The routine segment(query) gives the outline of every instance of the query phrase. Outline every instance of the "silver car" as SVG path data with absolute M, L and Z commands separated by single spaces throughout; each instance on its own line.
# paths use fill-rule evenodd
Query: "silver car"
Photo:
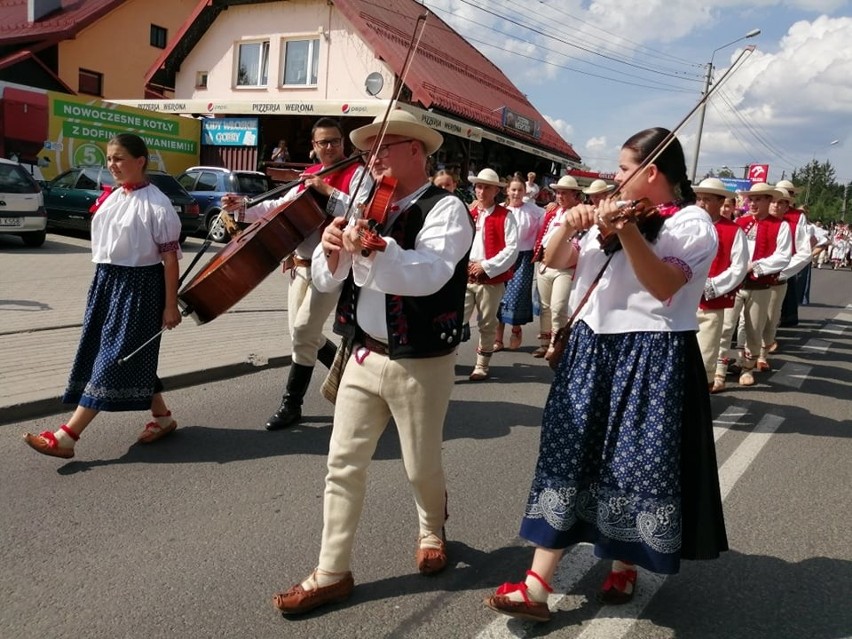
M 38 247 L 45 243 L 47 219 L 40 187 L 30 174 L 17 162 L 0 158 L 0 233 L 17 235 L 21 237 L 25 245 L 31 247 Z

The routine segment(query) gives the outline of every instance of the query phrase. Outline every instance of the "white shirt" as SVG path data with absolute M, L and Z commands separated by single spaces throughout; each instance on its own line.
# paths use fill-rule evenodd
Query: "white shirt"
M 544 214 L 544 210 L 531 202 L 525 202 L 519 207 L 513 207 L 504 204 L 515 219 L 518 229 L 518 251 L 530 251 L 534 248 L 536 239 L 541 225 Z
M 632 332 L 661 332 L 694 331 L 698 328 L 696 312 L 711 263 L 716 255 L 718 240 L 713 223 L 706 211 L 692 204 L 666 219 L 655 242 L 649 246 L 658 257 L 681 268 L 688 280 L 669 300 L 660 301 L 651 295 L 638 280 L 623 249 L 616 252 L 585 306 L 580 311 L 576 321 L 585 321 L 596 334 L 620 334 Z M 599 230 L 596 226 L 591 228 L 581 241 L 581 250 L 569 305 L 575 309 L 607 259 L 598 242 Z
M 814 247 L 826 247 L 829 243 L 829 232 L 825 229 L 809 223 L 808 227 L 811 234 L 816 241 Z
M 795 254 L 791 256 L 790 263 L 779 272 L 779 280 L 784 281 L 794 276 L 805 268 L 812 261 L 811 235 L 808 229 L 809 224 L 807 223 L 806 215 L 800 215 L 792 237 L 792 242 L 795 247 Z M 785 226 L 790 226 L 785 220 Z
M 523 199 L 524 202 L 534 202 L 536 197 L 540 193 L 540 188 L 537 184 L 526 182 L 525 185 L 525 195 Z
M 505 272 L 514 265 L 517 259 L 518 249 L 518 226 L 513 215 L 509 214 L 505 217 L 504 228 L 505 247 L 494 256 L 489 259 L 485 259 L 485 251 L 483 235 L 482 231 L 487 217 L 493 213 L 496 207 L 494 205 L 487 209 L 480 208 L 476 221 L 476 231 L 470 253 L 470 262 L 480 262 L 488 278 L 493 278 Z
M 367 334 L 382 341 L 388 341 L 385 298 L 386 294 L 406 296 L 428 296 L 440 290 L 451 278 L 459 261 L 463 259 L 473 241 L 473 227 L 468 210 L 459 198 L 449 195 L 439 201 L 427 215 L 411 249 L 403 249 L 392 237 L 382 236 L 388 244 L 384 252 L 373 252 L 367 257 L 341 251 L 337 268 L 332 274 L 320 244 L 314 252 L 312 262 L 312 277 L 314 286 L 321 292 L 333 292 L 339 290 L 351 270 L 355 284 L 361 288 L 356 313 L 358 325 Z M 412 194 L 393 203 L 399 213 L 415 203 L 432 183 L 428 182 Z M 387 228 L 391 227 L 393 220 L 389 218 Z
M 743 282 L 748 273 L 749 252 L 747 240 L 744 232 L 738 226 L 731 248 L 730 263 L 729 267 L 717 275 L 707 278 L 704 291 L 704 295 L 707 300 L 718 298 L 732 291 Z
M 298 187 L 293 187 L 283 197 L 262 202 L 246 210 L 242 220 L 251 223 L 261 218 L 264 214 L 277 208 L 297 198 L 303 191 Z M 335 217 L 341 217 L 345 215 L 349 206 L 350 195 L 334 188 L 325 211 L 329 215 Z M 315 249 L 321 241 L 322 229 L 318 229 L 303 240 L 295 249 L 295 254 L 304 259 L 310 259 Z M 353 174 L 348 189 L 349 193 L 353 193 L 361 179 L 361 175 L 364 171 L 364 166 L 359 166 Z M 362 190 L 371 188 L 372 182 L 368 173 L 362 183 Z
M 182 256 L 179 244 L 181 223 L 173 204 L 155 185 L 150 185 L 130 191 L 117 186 L 93 215 L 91 225 L 92 262 L 135 267 L 148 266 L 160 263 L 164 252 L 175 251 L 179 260 Z

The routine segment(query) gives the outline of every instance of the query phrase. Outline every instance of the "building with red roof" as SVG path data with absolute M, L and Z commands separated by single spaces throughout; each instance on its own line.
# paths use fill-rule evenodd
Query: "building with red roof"
M 321 115 L 340 117 L 348 131 L 382 113 L 404 74 L 400 105 L 445 134 L 445 143 L 437 155 L 437 164 L 458 167 L 463 173 L 489 166 L 504 174 L 518 170 L 550 175 L 580 164 L 580 158 L 503 72 L 434 13 L 428 15 L 407 73 L 403 68 L 423 6 L 413 0 L 293 0 L 285 3 L 262 0 L 199 0 L 171 43 L 146 73 L 146 96 L 157 94 L 160 99 L 120 101 L 141 108 L 216 117 L 256 117 L 259 129 L 258 156 L 240 161 L 262 160 L 280 139 L 286 139 L 293 159 L 308 161 L 310 126 Z M 221 149 L 208 160 L 236 164 L 237 154 Z

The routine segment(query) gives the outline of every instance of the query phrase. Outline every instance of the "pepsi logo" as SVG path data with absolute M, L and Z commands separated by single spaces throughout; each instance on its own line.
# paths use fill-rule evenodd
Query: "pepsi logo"
M 212 112 L 214 107 L 214 104 L 212 103 L 208 103 L 207 107 L 207 111 L 210 112 Z
M 343 104 L 341 108 L 342 113 L 346 114 L 349 113 L 350 109 L 350 106 L 347 104 Z

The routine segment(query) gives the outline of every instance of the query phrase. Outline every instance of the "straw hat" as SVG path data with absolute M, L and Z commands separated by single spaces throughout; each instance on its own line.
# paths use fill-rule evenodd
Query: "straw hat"
M 578 184 L 576 180 L 573 176 L 564 175 L 555 183 L 550 185 L 550 188 L 554 190 L 571 190 L 582 191 L 582 188 Z
M 615 186 L 607 184 L 603 179 L 595 179 L 587 188 L 582 190 L 583 193 L 587 195 L 592 195 L 609 192 L 609 191 L 614 190 Z
M 708 178 L 701 181 L 699 185 L 693 187 L 693 191 L 697 194 L 706 194 L 715 195 L 727 198 L 729 197 L 733 197 L 734 193 L 726 189 L 724 184 L 719 178 Z
M 411 113 L 400 108 L 391 112 L 388 117 L 387 135 L 396 135 L 420 141 L 425 145 L 426 154 L 430 155 L 439 149 L 443 142 L 443 136 L 437 131 L 423 124 Z M 360 150 L 369 150 L 371 146 L 370 141 L 377 136 L 381 128 L 383 120 L 383 116 L 377 116 L 372 123 L 354 130 L 350 134 L 350 139 L 353 145 Z
M 775 189 L 781 194 L 775 199 L 779 200 L 783 200 L 787 202 L 792 205 L 794 198 L 786 188 L 779 187 L 776 185 Z
M 506 186 L 506 182 L 500 180 L 499 176 L 493 169 L 485 168 L 480 171 L 477 176 L 468 180 L 474 185 L 479 184 L 502 187 Z
M 791 196 L 795 195 L 796 189 L 795 185 L 791 181 L 787 180 L 781 180 L 775 184 L 775 188 L 782 188 L 786 190 Z
M 737 194 L 744 197 L 748 197 L 756 195 L 767 195 L 771 196 L 773 200 L 777 199 L 781 196 L 781 192 L 775 189 L 770 184 L 759 182 L 758 183 L 754 183 L 748 191 L 737 191 Z

